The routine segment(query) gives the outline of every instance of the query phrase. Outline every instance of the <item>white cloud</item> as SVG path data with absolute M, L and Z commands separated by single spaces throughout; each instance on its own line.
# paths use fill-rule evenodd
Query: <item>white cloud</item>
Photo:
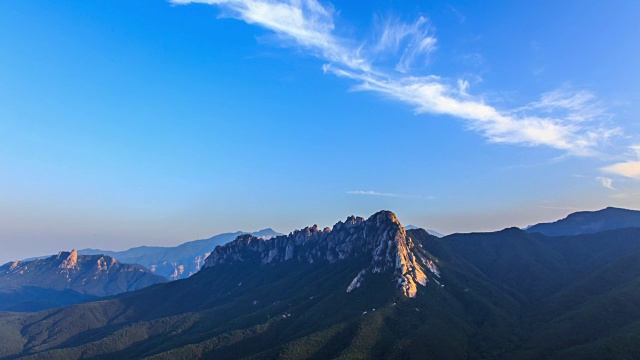
M 401 195 L 390 193 L 382 193 L 370 190 L 369 191 L 357 190 L 355 191 L 347 191 L 347 194 L 358 195 L 378 196 L 389 197 L 398 197 Z
M 613 186 L 613 181 L 611 178 L 603 177 L 596 177 L 596 181 L 597 179 L 602 185 L 603 186 L 611 190 L 616 190 Z
M 543 145 L 562 150 L 574 155 L 593 155 L 597 146 L 618 133 L 619 129 L 607 129 L 587 128 L 566 119 L 547 116 L 543 117 L 532 114 L 518 115 L 500 111 L 494 107 L 486 104 L 484 100 L 462 95 L 455 87 L 448 85 L 441 77 L 433 76 L 414 77 L 410 76 L 397 79 L 381 78 L 375 75 L 364 73 L 359 74 L 344 70 L 332 69 L 337 75 L 351 78 L 360 82 L 355 88 L 359 90 L 374 91 L 389 97 L 412 105 L 417 113 L 427 113 L 452 116 L 466 120 L 469 128 L 480 132 L 492 142 L 517 144 L 533 146 Z M 517 113 L 523 113 L 520 108 Z
M 538 109 L 545 113 L 560 113 L 567 121 L 578 122 L 582 122 L 600 119 L 607 119 L 609 117 L 605 109 L 591 92 L 584 90 L 574 91 L 566 87 L 545 93 L 541 97 L 540 101 L 531 104 L 526 108 L 533 109 Z
M 377 20 L 378 34 L 377 42 L 373 48 L 373 52 L 377 54 L 383 54 L 385 57 L 392 56 L 399 59 L 395 65 L 395 70 L 404 73 L 409 72 L 414 65 L 425 65 L 428 59 L 428 55 L 436 49 L 437 39 L 433 36 L 430 23 L 428 19 L 421 16 L 413 23 L 405 23 L 396 18 L 388 17 L 383 20 Z
M 434 75 L 418 76 L 414 70 L 424 68 L 430 53 L 436 49 L 437 40 L 427 18 L 419 17 L 414 23 L 405 23 L 393 18 L 378 21 L 377 39 L 370 44 L 337 36 L 334 21 L 337 12 L 330 6 L 324 6 L 316 0 L 169 0 L 174 4 L 202 3 L 216 5 L 225 11 L 226 15 L 271 30 L 286 44 L 302 47 L 315 56 L 330 63 L 323 66 L 324 71 L 354 80 L 356 90 L 376 92 L 388 98 L 403 102 L 413 107 L 417 114 L 425 113 L 449 116 L 463 120 L 469 129 L 479 132 L 491 142 L 536 146 L 545 146 L 564 151 L 572 155 L 587 156 L 597 154 L 600 146 L 606 143 L 610 138 L 622 134 L 620 129 L 605 126 L 608 116 L 593 94 L 586 91 L 571 91 L 565 88 L 543 94 L 539 101 L 516 109 L 500 109 L 488 104 L 484 98 L 468 95 L 469 83 L 463 80 L 455 81 Z M 394 57 L 393 69 L 377 63 Z
M 623 162 L 615 163 L 611 165 L 599 169 L 603 172 L 636 179 L 640 179 L 640 145 L 632 145 L 628 147 L 629 151 L 628 156 L 635 158 L 636 159 Z
M 623 176 L 631 178 L 640 179 L 640 161 L 629 161 L 625 162 L 618 163 L 608 166 L 601 168 L 602 171 L 609 173 Z
M 267 0 L 169 0 L 174 4 L 187 4 L 196 3 L 216 5 L 227 11 L 226 16 L 233 17 L 244 21 L 249 24 L 257 25 L 272 31 L 284 40 L 303 47 L 314 52 L 314 55 L 329 61 L 339 63 L 350 68 L 364 70 L 369 70 L 369 66 L 366 61 L 358 56 L 357 51 L 343 46 L 342 41 L 332 35 L 334 28 L 333 18 L 334 12 L 331 7 L 323 7 L 317 0 L 285 0 L 281 1 Z
M 389 193 L 384 193 L 371 190 L 355 190 L 353 191 L 347 191 L 346 194 L 357 195 L 373 196 L 388 197 L 409 198 L 414 199 L 423 199 L 432 200 L 436 198 L 433 196 L 406 195 L 401 194 Z
M 631 152 L 638 158 L 640 158 L 640 145 L 632 145 L 628 147 Z

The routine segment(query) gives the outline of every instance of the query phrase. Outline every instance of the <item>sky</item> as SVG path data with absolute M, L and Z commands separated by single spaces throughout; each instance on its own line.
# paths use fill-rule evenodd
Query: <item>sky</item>
M 640 1 L 460 1 L 172 0 L 48 1 L 0 1 L 0 262 L 77 248 L 125 249 L 137 245 L 172 245 L 229 231 L 251 231 L 269 227 L 284 233 L 309 225 L 330 226 L 352 214 L 366 217 L 384 208 L 395 212 L 402 222 L 447 233 L 486 231 L 556 220 L 576 211 L 613 206 L 640 209 L 640 50 Z

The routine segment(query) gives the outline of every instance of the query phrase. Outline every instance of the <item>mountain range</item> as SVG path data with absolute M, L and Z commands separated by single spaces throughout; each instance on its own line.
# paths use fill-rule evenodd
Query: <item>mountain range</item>
M 96 249 L 84 249 L 78 250 L 78 254 L 83 255 L 105 255 L 114 258 L 123 263 L 138 264 L 150 269 L 154 273 L 172 280 L 182 279 L 190 276 L 199 271 L 209 253 L 213 251 L 216 246 L 221 245 L 233 240 L 238 236 L 247 233 L 239 231 L 232 233 L 225 233 L 217 235 L 207 239 L 190 241 L 174 247 L 146 246 L 137 247 L 122 251 L 115 251 Z M 250 233 L 255 236 L 267 239 L 281 234 L 269 228 Z
M 600 232 L 557 237 L 514 228 L 488 233 L 455 234 L 439 238 L 421 229 L 405 230 L 393 213 L 384 210 L 366 219 L 354 216 L 329 228 L 310 227 L 268 240 L 247 234 L 213 250 L 197 273 L 186 279 L 160 284 L 97 301 L 33 313 L 0 313 L 0 357 L 10 359 L 142 358 L 155 359 L 196 358 L 240 359 L 374 358 L 395 359 L 595 359 L 636 358 L 640 351 L 640 228 L 625 226 Z M 558 224 L 569 229 L 567 221 Z
M 153 284 L 167 282 L 166 278 L 152 273 L 147 269 L 139 265 L 121 263 L 111 257 L 102 255 L 80 255 L 74 250 L 70 252 L 62 252 L 49 258 L 26 261 L 17 261 L 8 263 L 0 267 L 0 311 L 34 311 L 68 305 L 143 288 Z
M 551 236 L 565 236 L 592 233 L 615 229 L 636 227 L 640 227 L 640 211 L 612 207 L 608 207 L 597 211 L 585 211 L 573 213 L 569 215 L 565 218 L 554 222 L 536 224 L 525 229 L 529 232 L 535 232 Z

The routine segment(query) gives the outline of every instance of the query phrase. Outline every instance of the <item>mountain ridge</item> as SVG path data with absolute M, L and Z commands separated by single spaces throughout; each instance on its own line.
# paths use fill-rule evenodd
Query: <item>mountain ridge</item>
M 140 289 L 154 284 L 168 281 L 165 277 L 153 274 L 147 269 L 139 265 L 122 263 L 111 257 L 100 255 L 79 255 L 75 249 L 69 252 L 62 251 L 55 255 L 48 258 L 29 261 L 16 261 L 8 263 L 0 267 L 0 310 L 25 311 L 31 311 L 72 304 L 90 299 L 114 295 L 129 291 Z
M 340 221 L 331 228 L 319 229 L 317 225 L 294 231 L 289 235 L 284 235 L 265 240 L 256 237 L 249 234 L 240 236 L 232 242 L 216 247 L 205 261 L 204 269 L 229 261 L 245 261 L 249 258 L 257 256 L 262 264 L 268 264 L 277 261 L 285 261 L 296 258 L 297 260 L 312 263 L 319 260 L 325 260 L 331 263 L 364 253 L 371 252 L 372 259 L 370 267 L 364 269 L 354 278 L 347 291 L 351 291 L 360 286 L 367 273 L 378 273 L 393 269 L 398 273 L 398 283 L 403 289 L 406 296 L 414 297 L 417 291 L 417 285 L 426 286 L 427 279 L 422 266 L 429 266 L 427 260 L 420 259 L 412 251 L 414 245 L 395 215 L 389 211 L 380 211 L 366 220 L 361 217 L 349 216 L 345 222 Z
M 636 260 L 640 257 L 640 228 L 625 228 L 572 236 L 553 237 L 512 227 L 496 232 L 454 234 L 439 239 L 422 229 L 406 231 L 391 212 L 382 211 L 366 219 L 352 216 L 325 230 L 313 226 L 268 240 L 243 235 L 213 251 L 200 271 L 191 277 L 92 302 L 30 314 L 0 314 L 0 358 L 110 358 L 117 357 L 162 359 L 185 358 L 255 359 L 360 358 L 385 359 L 548 359 L 571 358 L 599 359 L 604 357 L 633 358 L 640 350 L 640 316 L 635 303 L 640 300 L 640 277 Z M 428 280 L 422 285 L 413 266 L 419 266 Z M 407 291 L 406 275 L 416 284 L 416 292 Z
M 154 273 L 165 277 L 171 280 L 175 280 L 188 277 L 199 271 L 209 253 L 217 246 L 233 240 L 238 236 L 248 232 L 237 231 L 232 233 L 222 233 L 206 239 L 193 240 L 174 246 L 150 246 L 144 245 L 120 251 L 116 251 L 88 248 L 78 250 L 79 255 L 106 255 L 114 258 L 123 263 L 139 264 L 149 269 Z M 267 238 L 281 234 L 269 228 L 250 233 L 256 236 Z M 34 260 L 49 257 L 50 256 L 31 258 L 22 261 Z
M 552 222 L 535 224 L 523 229 L 528 232 L 536 232 L 551 236 L 563 236 L 594 233 L 608 230 L 631 227 L 640 227 L 640 211 L 614 207 L 608 207 L 599 210 L 574 212 L 562 219 Z
M 425 231 L 426 231 L 430 234 L 440 238 L 446 236 L 444 234 L 432 229 L 425 229 Z M 423 229 L 423 228 L 413 225 L 406 225 L 408 226 L 404 226 L 405 230 L 410 230 Z

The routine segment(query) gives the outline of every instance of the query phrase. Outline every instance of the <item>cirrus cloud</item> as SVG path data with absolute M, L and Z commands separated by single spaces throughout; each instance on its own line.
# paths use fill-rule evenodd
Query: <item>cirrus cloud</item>
M 357 190 L 353 191 L 347 191 L 347 194 L 356 195 L 378 196 L 389 197 L 399 197 L 400 195 L 392 193 L 383 193 L 371 190 L 366 190 L 368 191 L 362 190 Z
M 597 179 L 601 184 L 603 186 L 608 189 L 612 190 L 616 190 L 613 186 L 613 181 L 611 178 L 605 177 L 596 177 L 596 181 Z
M 323 67 L 325 72 L 353 80 L 353 90 L 373 92 L 411 106 L 417 114 L 437 114 L 461 120 L 469 130 L 478 132 L 491 142 L 529 146 L 544 146 L 559 150 L 571 155 L 592 156 L 599 153 L 599 148 L 613 137 L 621 135 L 621 129 L 609 126 L 606 111 L 593 94 L 585 90 L 574 91 L 564 88 L 543 94 L 538 101 L 514 109 L 496 107 L 483 97 L 469 95 L 469 83 L 462 79 L 449 79 L 436 75 L 420 76 L 412 70 L 427 63 L 429 54 L 435 50 L 438 41 L 427 18 L 419 16 L 416 21 L 407 23 L 391 17 L 377 21 L 377 40 L 368 42 L 340 36 L 335 24 L 337 13 L 332 6 L 322 4 L 316 0 L 169 0 L 174 4 L 200 3 L 218 6 L 224 11 L 223 16 L 232 17 L 272 31 L 284 44 L 299 47 L 327 63 Z M 389 56 L 395 58 L 394 66 L 387 66 Z M 616 167 L 612 170 L 628 172 L 630 164 L 624 169 Z

